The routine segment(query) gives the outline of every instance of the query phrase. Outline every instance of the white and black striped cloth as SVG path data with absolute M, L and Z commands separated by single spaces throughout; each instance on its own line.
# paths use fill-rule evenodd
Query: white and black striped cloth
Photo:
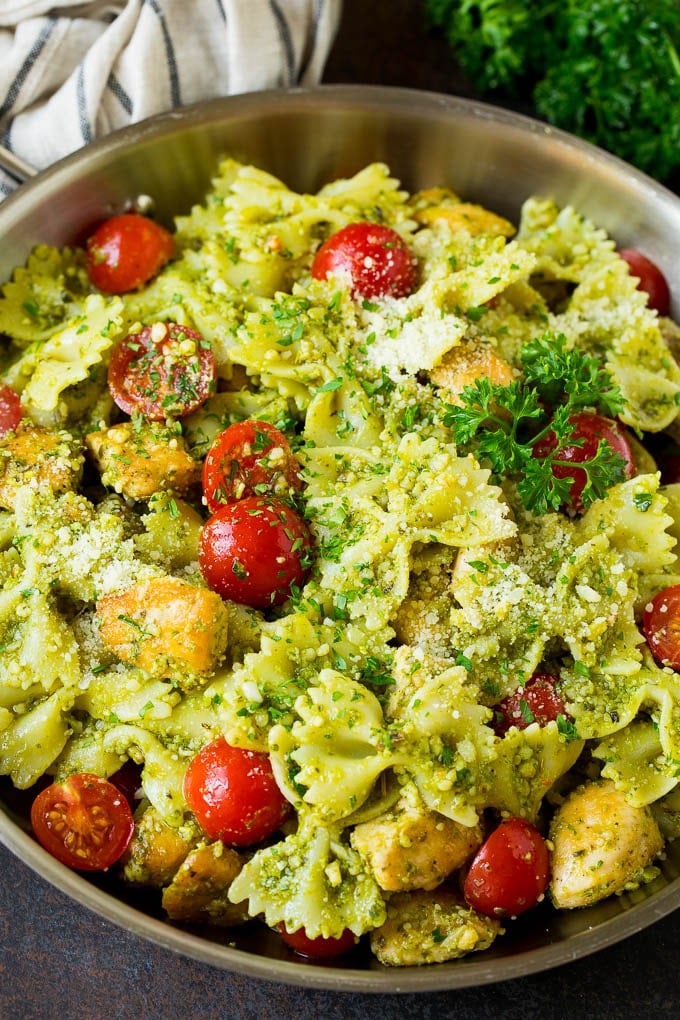
M 319 81 L 337 29 L 343 0 L 94 0 L 82 4 L 65 0 L 0 0 L 0 143 L 38 170 L 106 133 L 159 112 L 207 98 L 299 84 L 312 85 Z M 0 200 L 17 185 L 12 177 L 0 170 Z

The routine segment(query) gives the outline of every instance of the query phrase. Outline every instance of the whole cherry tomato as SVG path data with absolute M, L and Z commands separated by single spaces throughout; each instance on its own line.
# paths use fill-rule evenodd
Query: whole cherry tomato
M 658 592 L 644 610 L 642 628 L 650 650 L 658 662 L 680 671 L 680 585 L 674 585 Z
M 638 288 L 647 293 L 649 307 L 657 311 L 660 316 L 667 316 L 670 309 L 670 291 L 665 277 L 657 265 L 643 254 L 635 249 L 621 249 L 618 254 L 628 263 L 632 275 L 638 278 Z
M 535 673 L 526 683 L 513 693 L 494 706 L 494 718 L 493 727 L 496 734 L 501 737 L 513 726 L 521 730 L 526 728 L 534 721 L 543 726 L 551 721 L 555 721 L 561 715 L 566 717 L 566 711 L 563 699 L 556 688 L 559 684 L 559 677 L 548 673 Z
M 268 494 L 286 496 L 302 487 L 298 464 L 284 434 L 271 424 L 256 419 L 232 424 L 215 438 L 205 458 L 203 470 L 203 492 L 208 509 L 213 512 L 223 505 L 248 497 Z
M 128 336 L 113 349 L 109 365 L 108 376 L 109 387 L 115 403 L 127 414 L 139 413 L 152 420 L 184 417 L 200 407 L 215 389 L 216 365 L 214 355 L 199 333 L 179 324 L 158 322 Z
M 31 822 L 35 836 L 44 848 L 59 861 L 74 869 L 89 871 L 107 869 L 121 857 L 133 835 L 134 825 L 132 813 L 126 797 L 111 783 L 93 774 L 79 773 L 71 776 L 62 782 L 50 784 L 36 796 L 31 809 Z
M 319 936 L 315 938 L 309 938 L 303 928 L 291 933 L 287 931 L 285 925 L 279 924 L 276 929 L 286 945 L 299 955 L 310 958 L 323 959 L 331 958 L 346 954 L 354 948 L 358 940 L 351 930 L 346 928 L 340 937 L 329 937 Z
M 515 916 L 528 910 L 538 903 L 548 886 L 550 872 L 548 848 L 539 831 L 530 823 L 518 817 L 513 817 L 503 821 L 491 834 L 478 851 L 471 864 L 464 885 L 464 896 L 469 905 L 480 913 L 490 916 Z
M 298 513 L 280 500 L 273 498 L 250 497 L 220 507 L 202 528 L 199 550 L 199 566 L 209 587 L 226 599 L 256 608 L 264 608 L 282 603 L 289 597 L 292 586 L 301 586 L 308 571 L 311 548 L 311 535 L 305 522 Z
M 347 226 L 331 236 L 319 248 L 312 263 L 311 274 L 316 279 L 325 279 L 330 276 L 344 277 L 349 280 L 353 294 L 366 298 L 390 296 L 402 297 L 411 293 L 416 287 L 418 274 L 417 260 L 401 236 L 390 227 L 367 222 L 357 222 Z
M 552 472 L 556 478 L 571 479 L 569 506 L 578 511 L 583 509 L 582 497 L 587 481 L 587 472 L 577 465 L 591 460 L 595 457 L 601 440 L 605 440 L 612 449 L 622 460 L 623 477 L 630 478 L 635 474 L 634 458 L 631 446 L 626 437 L 625 429 L 614 420 L 591 412 L 581 411 L 571 416 L 569 420 L 573 429 L 573 443 L 564 447 L 559 454 L 559 463 L 553 463 Z M 532 455 L 540 459 L 548 456 L 557 448 L 557 440 L 554 433 L 549 433 L 536 444 Z
M 249 846 L 260 842 L 277 830 L 292 808 L 277 786 L 268 755 L 232 746 L 223 737 L 219 737 L 201 749 L 190 763 L 185 776 L 183 787 L 184 796 L 205 834 L 212 839 L 218 839 L 231 846 Z
M 19 395 L 9 385 L 0 383 L 0 438 L 10 432 L 16 430 L 20 422 L 23 415 L 23 411 L 21 401 Z
M 100 225 L 86 242 L 87 268 L 89 277 L 93 285 L 103 292 L 109 294 L 120 294 L 138 289 L 154 277 L 174 254 L 175 244 L 172 234 L 160 225 L 139 213 L 126 213 L 110 218 Z

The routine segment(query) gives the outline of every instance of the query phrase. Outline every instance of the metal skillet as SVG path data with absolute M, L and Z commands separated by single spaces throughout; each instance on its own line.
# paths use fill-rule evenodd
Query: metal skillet
M 651 256 L 672 279 L 680 257 L 680 198 L 613 157 L 525 117 L 453 97 L 408 90 L 355 86 L 327 86 L 316 89 L 281 91 L 219 99 L 157 117 L 118 132 L 79 151 L 37 175 L 15 164 L 15 176 L 26 180 L 0 207 L 0 279 L 6 279 L 37 242 L 61 244 L 81 239 L 93 224 L 144 195 L 152 196 L 158 217 L 168 222 L 204 196 L 219 157 L 228 154 L 274 173 L 298 190 L 313 191 L 328 180 L 349 175 L 371 160 L 384 161 L 409 190 L 445 183 L 464 196 L 515 218 L 524 197 L 539 193 L 573 205 L 611 233 L 621 245 L 635 244 Z M 8 783 L 0 783 L 0 839 L 30 867 L 86 907 L 142 937 L 185 955 L 231 971 L 301 986 L 382 993 L 430 991 L 480 985 L 546 970 L 602 949 L 653 923 L 680 905 L 680 845 L 671 845 L 659 878 L 649 886 L 584 910 L 558 914 L 546 909 L 517 924 L 487 952 L 455 962 L 430 967 L 387 970 L 362 953 L 334 965 L 310 965 L 284 952 L 277 938 L 259 927 L 231 933 L 188 930 L 164 921 L 153 905 L 137 899 L 107 876 L 91 881 L 63 867 L 36 845 L 28 831 L 26 816 Z M 676 293 L 674 315 L 680 314 Z

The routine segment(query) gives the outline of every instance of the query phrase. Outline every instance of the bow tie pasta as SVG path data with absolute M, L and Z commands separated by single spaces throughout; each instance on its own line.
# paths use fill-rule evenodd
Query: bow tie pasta
M 111 867 L 123 883 L 153 888 L 171 919 L 233 927 L 257 917 L 308 954 L 350 950 L 363 935 L 383 965 L 433 964 L 488 947 L 511 917 L 548 897 L 559 908 L 579 907 L 653 879 L 665 839 L 678 835 L 680 536 L 680 485 L 664 474 L 665 457 L 679 436 L 678 327 L 655 311 L 606 234 L 575 211 L 537 196 L 525 202 L 518 225 L 439 186 L 410 195 L 381 163 L 302 195 L 263 171 L 225 158 L 204 202 L 178 219 L 147 284 L 109 295 L 96 288 L 107 253 L 71 248 L 37 247 L 0 296 L 3 407 L 0 411 L 0 773 L 22 791 L 50 783 L 32 803 L 38 839 L 76 868 Z M 129 818 L 114 860 L 95 852 L 92 831 L 70 829 L 70 800 L 102 797 L 112 787 L 100 843 Z M 498 864 L 511 833 L 526 848 L 525 865 L 506 875 Z M 619 824 L 628 836 L 624 855 L 608 831 Z M 72 843 L 55 851 L 55 817 Z M 602 866 L 587 872 L 575 862 L 596 854 Z

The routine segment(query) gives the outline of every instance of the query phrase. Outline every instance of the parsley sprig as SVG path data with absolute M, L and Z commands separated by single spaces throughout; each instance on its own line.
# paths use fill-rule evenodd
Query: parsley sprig
M 588 407 L 611 417 L 619 413 L 624 405 L 622 394 L 604 367 L 594 357 L 576 349 L 570 349 L 563 335 L 546 334 L 527 343 L 522 352 L 524 377 L 507 385 L 494 384 L 484 376 L 462 390 L 459 404 L 445 404 L 443 421 L 452 431 L 455 442 L 463 451 L 472 450 L 480 461 L 487 463 L 495 474 L 516 480 L 518 496 L 526 508 L 539 515 L 569 504 L 572 478 L 555 473 L 554 467 L 583 469 L 587 478 L 579 500 L 584 509 L 597 499 L 603 498 L 609 488 L 625 478 L 625 461 L 604 439 L 600 439 L 595 454 L 576 463 L 564 457 L 566 447 L 583 446 L 583 439 L 576 434 L 572 416 Z M 536 455 L 536 446 L 550 436 L 550 444 L 543 443 L 540 456 Z
M 513 0 L 425 0 L 423 7 L 428 23 L 441 29 L 459 63 L 478 92 L 531 101 L 539 117 L 590 140 L 663 180 L 680 170 L 680 118 L 672 114 L 680 102 L 680 22 L 678 0 Z

